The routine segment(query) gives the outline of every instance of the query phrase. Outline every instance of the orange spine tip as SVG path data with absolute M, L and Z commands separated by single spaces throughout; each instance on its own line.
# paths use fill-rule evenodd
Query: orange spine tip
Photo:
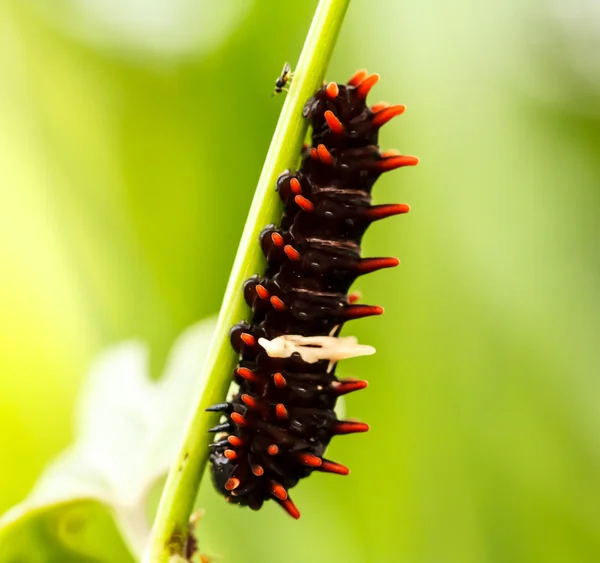
M 373 105 L 370 109 L 373 113 L 377 113 L 386 108 L 390 106 L 390 104 L 386 102 L 380 102 L 378 103 Z
M 342 475 L 348 475 L 350 471 L 346 466 L 333 462 L 323 460 L 323 462 L 319 469 L 320 471 Z
M 241 377 L 246 380 L 251 382 L 258 383 L 260 380 L 260 378 L 256 376 L 256 374 L 249 369 L 243 367 L 239 367 L 236 369 L 236 373 Z
M 358 433 L 367 432 L 369 429 L 369 425 L 361 422 L 344 421 L 339 423 L 335 426 L 335 434 L 339 435 L 343 434 Z
M 282 311 L 285 309 L 285 305 L 283 301 L 278 297 L 277 296 L 273 296 L 270 298 L 270 302 L 274 309 L 278 311 Z
M 249 346 L 253 346 L 256 344 L 256 340 L 253 335 L 252 335 L 248 333 L 242 333 L 240 337 L 243 342 L 247 345 Z
M 273 444 L 271 444 L 267 449 L 268 454 L 272 456 L 274 456 L 278 454 L 279 453 L 279 449 L 277 445 Z
M 258 465 L 256 465 L 251 467 L 251 470 L 254 475 L 258 477 L 262 476 L 264 474 L 264 470 L 262 466 Z
M 342 315 L 345 320 L 364 318 L 364 317 L 380 315 L 383 314 L 384 310 L 381 306 L 357 305 L 347 305 L 343 311 Z
M 225 483 L 225 488 L 226 490 L 231 491 L 237 488 L 240 484 L 240 480 L 232 477 Z
M 282 420 L 288 418 L 288 412 L 286 408 L 283 404 L 280 403 L 276 405 L 276 417 Z
M 241 396 L 241 400 L 249 407 L 253 409 L 256 409 L 258 405 L 257 401 L 251 396 L 247 394 L 242 394 Z
M 332 383 L 331 386 L 336 396 L 341 396 L 349 393 L 355 391 L 363 389 L 367 387 L 368 385 L 367 381 L 361 380 L 351 381 L 353 380 L 344 380 Z
M 259 284 L 255 287 L 257 295 L 263 300 L 269 298 L 269 292 L 263 285 Z
M 311 201 L 304 197 L 300 195 L 299 195 L 294 198 L 296 203 L 300 208 L 306 212 L 310 212 L 314 211 L 314 205 Z
M 319 155 L 316 148 L 311 148 L 310 151 L 310 155 L 312 159 L 317 160 L 319 159 Z
M 326 87 L 325 91 L 328 97 L 333 100 L 334 99 L 339 95 L 339 89 L 338 85 L 334 82 L 330 82 Z
M 299 519 L 300 517 L 300 513 L 299 511 L 293 502 L 292 502 L 289 498 L 284 501 L 280 501 L 280 504 L 282 507 L 289 515 L 295 519 Z
M 334 164 L 334 159 L 332 155 L 327 148 L 323 144 L 319 144 L 317 148 L 317 152 L 320 159 L 322 163 L 330 166 Z
M 242 440 L 238 437 L 237 436 L 230 435 L 227 439 L 230 444 L 235 447 L 241 447 L 243 444 Z
M 301 194 L 302 190 L 301 185 L 298 179 L 293 177 L 290 181 L 290 187 L 291 191 L 295 194 Z
M 323 460 L 317 456 L 309 453 L 300 453 L 297 457 L 298 461 L 304 465 L 315 468 L 322 466 Z
M 234 450 L 228 449 L 224 451 L 224 455 L 227 459 L 231 460 L 235 460 L 237 458 L 237 454 Z
M 282 501 L 285 501 L 288 497 L 288 496 L 287 492 L 283 486 L 277 483 L 272 483 L 271 488 L 271 493 L 278 499 Z
M 283 388 L 286 386 L 287 382 L 286 380 L 281 373 L 275 373 L 273 376 L 274 383 L 277 388 Z
M 280 247 L 284 245 L 284 240 L 282 236 L 278 233 L 274 231 L 271 235 L 271 239 L 274 245 L 278 247 Z
M 367 70 L 363 69 L 360 69 L 352 76 L 348 82 L 348 84 L 352 86 L 356 86 L 362 82 L 367 76 L 368 74 Z
M 397 258 L 393 257 L 388 257 L 386 258 L 367 258 L 363 259 L 357 264 L 356 271 L 362 274 L 372 273 L 381 269 L 389 268 L 398 266 L 400 262 Z
M 297 261 L 301 260 L 301 256 L 299 252 L 290 245 L 286 245 L 284 248 L 284 251 L 288 258 L 293 261 Z
M 366 77 L 357 87 L 357 94 L 359 98 L 365 99 L 372 88 L 379 80 L 380 76 L 376 73 Z
M 381 110 L 376 113 L 373 117 L 371 122 L 373 126 L 378 127 L 382 126 L 393 118 L 404 113 L 406 106 L 402 105 L 394 105 Z
M 231 414 L 231 420 L 239 426 L 247 426 L 248 423 L 246 419 L 243 415 L 235 412 Z
M 397 215 L 408 213 L 411 207 L 407 204 L 383 204 L 385 205 L 372 206 L 365 211 L 365 214 L 368 219 L 372 221 L 378 220 Z
M 335 115 L 332 111 L 328 110 L 324 112 L 325 119 L 332 132 L 338 134 L 342 134 L 345 130 L 343 125 L 339 119 Z
M 413 156 L 393 156 L 395 157 L 385 158 L 376 162 L 375 166 L 380 172 L 390 171 L 401 167 L 418 165 L 419 159 Z

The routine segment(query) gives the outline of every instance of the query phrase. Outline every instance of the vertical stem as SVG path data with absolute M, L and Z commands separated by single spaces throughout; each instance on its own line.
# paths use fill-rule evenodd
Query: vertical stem
M 185 434 L 180 452 L 169 474 L 161 499 L 147 551 L 144 558 L 144 563 L 168 563 L 169 558 L 184 557 L 189 518 L 208 457 L 208 448 L 211 438 L 207 431 L 218 416 L 205 413 L 206 408 L 224 399 L 231 381 L 231 374 L 238 359 L 229 343 L 228 332 L 231 326 L 250 315 L 243 298 L 241 289 L 243 281 L 265 268 L 258 242 L 259 233 L 266 224 L 276 222 L 281 212 L 278 198 L 274 190 L 276 178 L 283 170 L 296 166 L 307 129 L 307 120 L 302 118 L 302 110 L 305 103 L 321 85 L 350 0 L 320 0 L 294 74 L 294 78 L 282 110 L 259 180 L 225 294 L 210 352 L 204 367 L 207 374 L 206 385 L 201 396 L 197 398 Z

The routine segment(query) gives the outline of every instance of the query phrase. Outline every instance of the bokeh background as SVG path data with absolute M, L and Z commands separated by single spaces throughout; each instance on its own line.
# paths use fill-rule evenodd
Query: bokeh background
M 349 414 L 370 422 L 371 433 L 334 440 L 328 456 L 353 468 L 348 478 L 317 474 L 293 491 L 304 517 L 296 523 L 272 505 L 257 514 L 226 505 L 205 480 L 198 503 L 208 511 L 199 529 L 202 551 L 222 556 L 219 562 L 438 563 L 598 563 L 600 552 L 600 10 L 594 0 L 415 1 L 353 0 L 327 78 L 344 81 L 360 66 L 383 75 L 370 99 L 407 104 L 408 112 L 383 130 L 381 145 L 421 156 L 421 165 L 385 176 L 376 186 L 376 202 L 409 201 L 411 214 L 373 226 L 365 241 L 365 255 L 400 255 L 403 266 L 359 281 L 365 302 L 385 305 L 385 317 L 353 323 L 356 336 L 379 349 L 375 357 L 349 361 L 342 371 L 370 380 L 369 390 L 347 400 Z M 153 374 L 158 377 L 170 345 L 186 326 L 217 311 L 261 167 L 283 99 L 269 97 L 284 60 L 296 61 L 317 3 L 258 0 L 6 0 L 0 10 L 0 513 L 25 498 L 46 463 L 73 440 L 73 406 L 90 361 L 109 344 L 139 336 L 151 344 Z M 122 551 L 94 553 L 94 561 L 128 562 Z M 41 549 L 34 561 L 55 561 Z

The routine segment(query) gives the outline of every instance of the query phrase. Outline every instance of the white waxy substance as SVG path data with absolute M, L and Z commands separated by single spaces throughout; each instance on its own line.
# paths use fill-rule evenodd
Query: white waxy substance
M 332 370 L 334 364 L 343 359 L 375 354 L 376 349 L 371 346 L 358 344 L 357 338 L 352 336 L 343 337 L 323 336 L 317 336 L 307 337 L 299 335 L 283 335 L 271 340 L 259 338 L 258 342 L 265 350 L 270 357 L 277 358 L 288 358 L 295 353 L 299 354 L 306 363 L 315 363 L 321 360 L 329 360 L 328 373 Z

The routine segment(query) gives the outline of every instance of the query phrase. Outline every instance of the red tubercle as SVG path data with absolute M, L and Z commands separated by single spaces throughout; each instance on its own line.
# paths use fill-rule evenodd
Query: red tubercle
M 330 165 L 328 166 L 333 166 L 334 162 L 334 158 L 327 148 L 322 144 L 317 145 L 317 151 L 319 158 L 323 164 Z
M 272 456 L 274 456 L 278 454 L 279 453 L 279 449 L 277 445 L 273 444 L 271 444 L 267 449 L 267 453 Z
M 377 113 L 384 109 L 389 107 L 391 105 L 387 102 L 382 101 L 373 105 L 370 109 L 373 113 Z
M 384 308 L 379 306 L 359 305 L 349 305 L 343 309 L 341 316 L 346 320 L 357 319 L 366 317 L 371 316 L 375 316 L 380 315 L 384 313 Z
M 340 380 L 342 381 L 332 382 L 331 386 L 336 396 L 341 396 L 355 391 L 364 389 L 368 386 L 368 382 L 363 380 Z
M 282 311 L 285 310 L 285 305 L 283 301 L 278 297 L 277 296 L 273 296 L 270 298 L 270 302 L 274 309 L 278 311 Z
M 367 432 L 369 429 L 369 425 L 365 423 L 360 422 L 348 421 L 343 421 L 336 424 L 335 429 L 335 434 L 338 435 L 346 434 Z
M 231 477 L 225 484 L 225 489 L 229 491 L 231 491 L 237 488 L 240 484 L 240 480 L 237 478 Z
M 294 198 L 294 200 L 296 203 L 303 211 L 308 212 L 313 212 L 314 210 L 314 204 L 309 200 L 303 196 L 299 195 Z
M 287 410 L 285 406 L 281 403 L 280 403 L 276 405 L 276 416 L 281 420 L 287 419 L 289 415 Z
M 238 437 L 237 436 L 230 435 L 227 439 L 230 444 L 235 447 L 240 447 L 243 445 L 243 441 Z
M 276 247 L 282 247 L 284 244 L 284 240 L 280 233 L 274 232 L 271 235 L 271 239 L 273 243 Z
M 251 470 L 254 475 L 258 477 L 262 476 L 264 474 L 264 470 L 262 466 L 260 465 L 255 465 L 251 467 Z
M 374 127 L 381 127 L 395 117 L 400 115 L 404 113 L 407 107 L 401 104 L 388 107 L 377 112 L 372 118 L 371 122 Z
M 295 249 L 290 245 L 287 245 L 284 247 L 284 251 L 288 258 L 293 261 L 300 261 L 301 259 L 301 254 Z
M 264 300 L 268 299 L 270 295 L 268 291 L 263 285 L 259 284 L 255 287 L 257 295 Z
M 239 367 L 234 371 L 241 377 L 246 380 L 251 382 L 256 383 L 260 382 L 260 378 L 251 370 L 247 368 L 243 367 Z
M 381 172 L 390 171 L 402 167 L 409 166 L 413 166 L 418 165 L 419 161 L 418 157 L 412 156 L 393 156 L 391 157 L 382 159 L 373 163 L 375 168 Z
M 243 427 L 248 425 L 248 422 L 244 416 L 238 413 L 235 412 L 231 414 L 231 420 L 236 424 L 239 426 Z
M 310 155 L 313 160 L 319 160 L 319 155 L 316 148 L 315 149 L 314 147 L 310 149 Z
M 357 94 L 360 99 L 365 99 L 372 88 L 380 79 L 380 75 L 376 73 L 366 77 L 357 87 Z
M 275 482 L 272 482 L 271 487 L 271 492 L 275 497 L 281 501 L 285 501 L 288 497 L 288 493 L 282 485 Z
M 253 409 L 257 409 L 258 407 L 258 403 L 255 398 L 247 394 L 241 394 L 241 399 L 249 408 Z
M 281 373 L 275 373 L 273 376 L 274 383 L 277 388 L 283 388 L 287 385 L 287 381 L 286 380 Z
M 228 449 L 224 451 L 224 455 L 227 459 L 231 460 L 235 460 L 237 458 L 237 454 L 234 450 Z
M 295 519 L 300 519 L 300 513 L 296 506 L 289 498 L 288 498 L 284 501 L 278 501 L 282 507 L 289 515 Z
M 363 259 L 357 264 L 356 269 L 357 272 L 362 275 L 377 271 L 381 269 L 395 267 L 400 264 L 400 259 L 393 257 L 386 257 L 384 258 L 367 258 Z
M 298 179 L 296 178 L 291 178 L 290 181 L 290 188 L 293 193 L 297 195 L 302 193 L 302 190 L 301 185 Z
M 326 86 L 325 91 L 328 97 L 333 100 L 334 99 L 339 95 L 339 88 L 336 82 L 331 82 Z
M 384 204 L 382 205 L 373 206 L 365 210 L 365 215 L 369 220 L 374 221 L 397 215 L 408 213 L 411 207 L 407 204 Z
M 360 69 L 349 79 L 348 84 L 348 85 L 353 86 L 358 86 L 368 75 L 368 71 L 364 69 Z
M 256 340 L 253 335 L 252 335 L 248 333 L 242 333 L 240 337 L 241 339 L 246 345 L 251 346 L 255 346 L 256 344 Z
M 337 474 L 342 475 L 348 475 L 350 472 L 349 468 L 341 464 L 325 460 L 323 460 L 322 464 L 318 469 L 319 471 Z
M 326 110 L 324 113 L 324 117 L 328 125 L 332 131 L 337 134 L 343 134 L 345 131 L 344 125 L 342 123 L 335 115 L 331 110 Z
M 321 466 L 323 462 L 323 460 L 317 456 L 309 453 L 300 453 L 297 457 L 298 461 L 302 464 L 307 466 L 315 468 Z

